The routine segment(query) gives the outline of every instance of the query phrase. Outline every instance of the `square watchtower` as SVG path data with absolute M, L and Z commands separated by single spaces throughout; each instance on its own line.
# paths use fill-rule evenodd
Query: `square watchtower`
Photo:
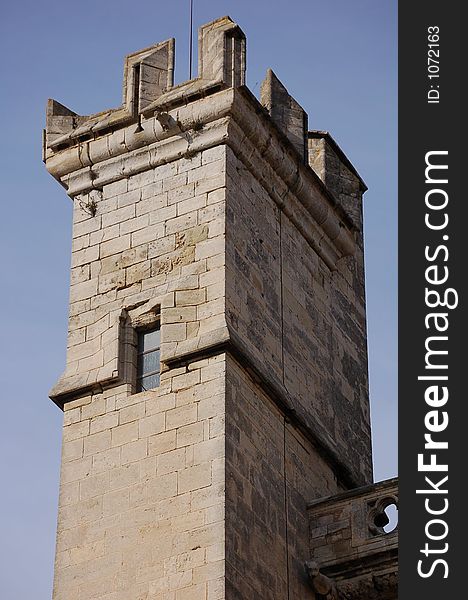
M 48 103 L 43 155 L 48 171 L 64 186 L 74 205 L 69 328 L 66 368 L 50 395 L 64 411 L 63 449 L 55 574 L 54 600 L 193 600 L 306 598 L 311 593 L 304 568 L 309 552 L 308 506 L 311 501 L 372 482 L 371 464 L 362 229 L 362 179 L 327 132 L 307 130 L 307 115 L 270 70 L 263 83 L 259 102 L 245 86 L 245 36 L 238 26 L 226 16 L 202 27 L 199 34 L 199 72 L 196 78 L 174 87 L 174 39 L 163 42 L 126 57 L 122 107 L 83 117 L 52 100 Z

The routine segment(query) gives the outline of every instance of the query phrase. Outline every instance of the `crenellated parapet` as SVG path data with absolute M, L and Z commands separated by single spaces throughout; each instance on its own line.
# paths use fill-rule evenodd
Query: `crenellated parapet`
M 154 114 L 173 103 L 188 102 L 193 96 L 209 94 L 212 90 L 245 85 L 245 37 L 240 28 L 226 16 L 200 28 L 199 37 L 199 76 L 174 88 L 175 42 L 173 38 L 128 55 L 125 59 L 123 86 L 123 103 L 121 107 L 86 116 L 80 116 L 53 100 L 48 100 L 46 132 L 44 143 L 44 157 L 46 161 L 55 153 L 71 146 L 81 144 L 113 132 L 117 129 L 138 121 L 142 115 Z M 88 166 L 94 162 L 91 156 L 84 156 L 81 166 Z M 164 94 L 164 100 L 158 101 Z M 94 158 L 98 159 L 100 155 L 96 154 Z
M 309 242 L 331 268 L 335 268 L 337 260 L 354 252 L 354 224 L 330 191 L 307 163 L 307 115 L 270 70 L 262 86 L 261 105 L 245 86 L 245 37 L 241 29 L 226 16 L 200 28 L 199 37 L 199 75 L 194 79 L 173 87 L 174 61 L 174 39 L 168 40 L 127 56 L 124 68 L 123 103 L 121 107 L 88 116 L 78 115 L 54 100 L 48 100 L 47 123 L 44 139 L 44 159 L 48 170 L 66 189 L 71 198 L 101 190 L 103 186 L 202 150 L 224 143 L 231 145 L 249 169 L 258 172 L 272 192 L 279 206 L 293 217 Z

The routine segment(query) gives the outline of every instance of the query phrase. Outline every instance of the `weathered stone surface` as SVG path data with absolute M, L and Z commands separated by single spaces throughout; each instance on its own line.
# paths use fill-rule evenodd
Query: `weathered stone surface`
M 222 538 L 216 531 L 224 522 L 224 495 L 219 492 L 225 476 L 220 479 L 219 464 L 224 458 L 224 427 L 210 427 L 211 421 L 223 419 L 224 399 L 218 394 L 223 390 L 224 372 L 219 366 L 226 359 L 223 355 L 175 373 L 163 372 L 160 388 L 132 396 L 126 396 L 133 403 L 95 416 L 87 407 L 101 405 L 101 394 L 94 395 L 90 405 L 69 409 L 65 404 L 64 446 L 54 598 L 78 598 L 99 579 L 99 588 L 86 597 L 103 597 L 124 590 L 128 597 L 133 597 L 135 576 L 138 572 L 139 590 L 160 590 L 165 593 L 180 589 L 187 593 L 192 585 L 205 588 L 223 574 L 224 552 L 215 549 Z M 213 411 L 199 414 L 197 396 L 190 401 L 182 397 L 189 384 L 192 391 L 195 387 L 200 398 L 211 401 Z M 202 371 L 215 368 L 213 378 L 201 383 Z M 120 391 L 116 388 L 105 393 L 109 400 L 117 400 Z M 173 402 L 167 402 L 167 392 L 174 388 Z M 99 546 L 99 556 L 94 555 L 90 545 Z M 86 459 L 81 457 L 84 439 Z M 114 561 L 116 552 L 120 558 Z
M 371 480 L 362 232 L 353 210 L 361 211 L 361 190 L 349 165 L 339 155 L 326 173 L 312 144 L 311 167 L 306 163 L 306 114 L 270 72 L 265 100 L 271 116 L 245 87 L 245 36 L 227 16 L 200 29 L 199 77 L 172 89 L 173 40 L 126 57 L 123 107 L 82 118 L 53 101 L 49 104 L 45 156 L 47 169 L 65 186 L 74 203 L 70 313 L 66 370 L 50 394 L 64 410 L 63 450 L 55 575 L 54 600 L 210 600 L 306 598 L 311 590 L 303 565 L 310 552 L 307 503 Z M 158 388 L 136 394 L 136 329 L 158 321 L 161 329 L 161 376 Z
M 398 507 L 398 483 L 396 478 L 362 488 L 327 497 L 311 503 L 308 510 L 310 533 L 310 555 L 316 567 L 332 582 L 333 591 L 330 596 L 331 600 L 360 600 L 361 598 L 394 600 L 398 597 L 397 586 L 398 562 L 398 530 L 396 524 L 393 530 L 387 533 L 384 528 L 389 522 L 384 510 L 390 506 Z
M 348 464 L 361 483 L 369 482 L 371 476 L 367 368 L 367 353 L 363 265 L 361 256 L 340 262 L 340 267 L 332 273 L 310 247 L 291 221 L 275 204 L 267 192 L 249 173 L 243 170 L 241 181 L 237 176 L 243 165 L 229 148 L 227 155 L 226 288 L 226 311 L 228 327 L 234 330 L 258 362 L 262 363 L 291 396 L 293 408 L 311 428 L 321 433 L 339 457 L 346 455 Z

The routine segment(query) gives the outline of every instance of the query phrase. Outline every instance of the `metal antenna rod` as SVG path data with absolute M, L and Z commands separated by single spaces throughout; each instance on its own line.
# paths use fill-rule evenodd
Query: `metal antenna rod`
M 189 79 L 193 78 L 192 77 L 192 65 L 193 59 L 192 60 L 193 51 L 193 0 L 189 0 L 190 4 L 190 24 L 189 47 Z

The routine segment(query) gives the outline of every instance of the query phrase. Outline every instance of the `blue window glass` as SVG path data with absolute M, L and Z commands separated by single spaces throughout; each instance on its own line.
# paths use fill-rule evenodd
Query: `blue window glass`
M 158 323 L 157 327 L 138 331 L 137 357 L 137 392 L 145 391 L 159 386 L 160 380 L 160 328 Z

